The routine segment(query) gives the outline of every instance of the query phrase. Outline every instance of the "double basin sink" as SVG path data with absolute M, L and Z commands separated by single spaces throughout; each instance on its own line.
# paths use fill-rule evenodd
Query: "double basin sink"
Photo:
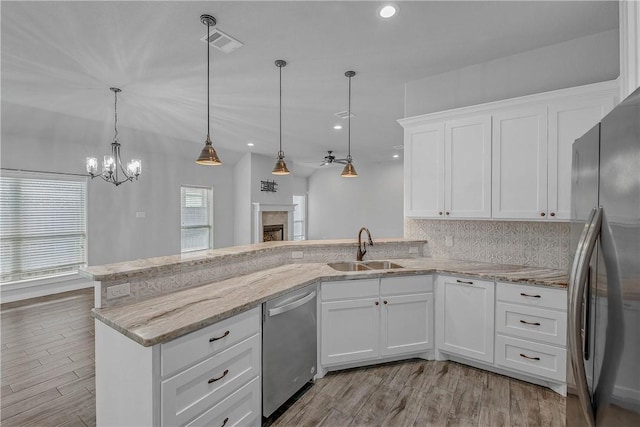
M 374 260 L 370 261 L 341 262 L 331 263 L 326 264 L 335 270 L 340 271 L 360 271 L 379 270 L 396 269 L 403 268 L 402 266 L 389 261 L 381 261 Z

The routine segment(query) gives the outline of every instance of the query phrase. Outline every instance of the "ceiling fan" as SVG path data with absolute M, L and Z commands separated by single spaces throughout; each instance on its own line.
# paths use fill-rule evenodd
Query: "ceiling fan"
M 325 166 L 333 164 L 344 164 L 348 163 L 346 158 L 338 159 L 333 155 L 333 151 L 329 150 L 328 149 L 328 153 L 324 158 L 320 165 L 321 166 Z

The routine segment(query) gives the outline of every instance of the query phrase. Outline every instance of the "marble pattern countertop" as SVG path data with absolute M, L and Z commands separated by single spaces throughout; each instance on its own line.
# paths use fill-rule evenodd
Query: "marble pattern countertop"
M 289 264 L 163 295 L 124 306 L 94 310 L 94 317 L 145 347 L 164 343 L 250 309 L 286 293 L 313 283 L 337 280 L 440 273 L 480 278 L 496 281 L 504 281 L 565 288 L 567 281 L 566 272 L 552 269 L 428 258 L 394 259 L 393 262 L 402 265 L 403 269 L 344 272 L 337 271 L 323 263 Z

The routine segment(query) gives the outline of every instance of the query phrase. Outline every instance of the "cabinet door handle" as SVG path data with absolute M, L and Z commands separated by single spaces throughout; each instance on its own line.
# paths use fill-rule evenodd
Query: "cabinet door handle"
M 225 418 L 221 426 L 222 427 L 224 427 L 227 423 L 229 420 L 228 416 L 227 418 Z
M 449 214 L 450 216 L 450 212 L 446 212 L 447 217 Z
M 218 381 L 225 377 L 229 372 L 229 371 L 227 368 L 220 377 L 216 378 L 212 378 L 208 380 L 208 384 L 210 384 L 214 382 Z
M 545 212 L 541 212 L 540 215 L 541 217 L 545 217 L 546 215 L 546 213 Z
M 471 281 L 465 281 L 457 279 L 456 282 L 459 283 L 468 284 L 473 285 L 475 283 Z
M 439 212 L 439 215 L 443 215 L 443 212 Z
M 376 301 L 375 304 L 377 307 L 379 305 L 379 301 Z
M 228 330 L 226 331 L 225 331 L 223 335 L 219 337 L 214 337 L 209 339 L 209 342 L 214 342 L 218 340 L 222 339 L 226 337 L 230 334 L 230 331 Z
M 541 295 L 533 295 L 524 293 L 520 293 L 521 296 L 535 298 L 541 298 Z
M 531 357 L 521 353 L 520 352 L 520 356 L 524 358 L 538 361 L 541 359 L 538 357 Z
M 554 217 L 556 215 L 555 212 L 551 212 L 550 215 L 552 217 Z
M 389 301 L 385 300 L 382 302 L 386 305 L 389 303 L 387 302 Z
M 526 324 L 528 325 L 539 326 L 542 325 L 538 322 L 529 322 L 524 320 L 520 320 L 520 323 Z

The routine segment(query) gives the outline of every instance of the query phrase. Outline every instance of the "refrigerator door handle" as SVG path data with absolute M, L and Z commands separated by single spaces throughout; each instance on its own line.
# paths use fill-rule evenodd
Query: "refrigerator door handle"
M 589 271 L 589 265 L 602 224 L 602 207 L 593 207 L 588 220 L 583 229 L 577 249 L 569 279 L 569 338 L 570 352 L 577 389 L 582 411 L 589 426 L 595 426 L 594 411 L 589 392 L 582 352 L 583 345 L 582 340 L 582 327 L 583 307 L 582 302 Z

